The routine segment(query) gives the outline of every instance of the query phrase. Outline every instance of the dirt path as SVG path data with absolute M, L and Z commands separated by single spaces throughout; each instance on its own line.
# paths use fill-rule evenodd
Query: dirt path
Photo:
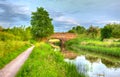
M 32 51 L 34 47 L 33 45 L 31 48 L 29 48 L 21 54 L 16 58 L 13 60 L 2 69 L 0 71 L 0 77 L 15 77 L 16 74 L 20 68 L 24 63 Z

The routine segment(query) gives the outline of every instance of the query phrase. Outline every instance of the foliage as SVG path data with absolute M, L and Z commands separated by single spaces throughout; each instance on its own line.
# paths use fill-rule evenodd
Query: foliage
M 84 75 L 83 74 L 79 74 L 77 71 L 75 66 L 70 64 L 67 64 L 67 63 L 63 61 L 63 57 L 60 52 L 54 52 L 50 45 L 44 43 L 40 43 L 38 47 L 38 43 L 37 46 L 37 48 L 36 46 L 28 59 L 22 67 L 16 76 L 17 77 L 75 77 L 73 76 L 78 77 L 84 77 Z
M 20 37 L 18 36 L 16 36 L 7 32 L 0 32 L 0 39 L 1 41 L 14 40 L 20 40 Z
M 32 27 L 32 31 L 33 37 L 37 38 L 41 38 L 49 36 L 52 34 L 53 34 L 54 31 L 53 26 L 51 21 L 53 20 L 50 18 L 49 19 L 49 15 L 47 11 L 45 10 L 43 9 L 45 8 L 40 7 L 42 8 L 37 8 L 37 11 L 32 13 L 31 22 Z
M 101 31 L 101 35 L 102 39 L 107 38 L 113 37 L 116 38 L 120 38 L 120 24 L 113 23 L 115 24 L 109 24 L 105 25 L 103 29 Z
M 74 27 L 70 30 L 67 32 L 72 33 L 82 34 L 86 32 L 86 29 L 82 26 L 78 26 Z
M 77 38 L 66 42 L 66 48 L 70 50 L 77 51 L 85 50 L 91 52 L 99 53 L 111 56 L 120 58 L 120 47 L 119 49 L 120 43 L 118 42 L 102 42 L 98 40 L 94 41 L 96 40 L 86 39 Z
M 5 28 L 7 29 L 3 28 L 2 29 L 0 32 L 0 39 L 1 41 L 12 40 L 24 40 L 22 41 L 30 40 L 32 38 L 31 35 L 31 27 L 26 27 L 25 29 L 25 26 L 23 26 L 19 27 L 7 28 Z
M 7 41 L 3 42 L 5 41 L 0 41 L 0 68 L 1 68 L 8 63 L 13 59 L 16 57 L 22 52 L 30 46 L 31 45 L 27 42 L 19 41 Z
M 87 30 L 87 36 L 88 34 L 91 38 L 95 38 L 100 36 L 100 29 L 97 27 L 91 25 Z
M 102 39 L 106 38 L 110 38 L 112 34 L 112 28 L 110 26 L 106 26 L 102 29 L 101 30 L 101 35 Z
M 120 38 L 120 24 L 110 24 L 113 26 L 112 29 L 113 30 L 112 33 L 112 37 L 119 38 Z
M 22 39 L 20 40 L 25 40 L 23 41 L 28 40 L 31 38 L 31 27 L 24 28 L 26 27 L 24 26 L 20 26 L 22 27 L 14 27 L 10 29 L 11 28 L 6 29 L 6 32 L 10 33 L 16 36 L 18 36 Z

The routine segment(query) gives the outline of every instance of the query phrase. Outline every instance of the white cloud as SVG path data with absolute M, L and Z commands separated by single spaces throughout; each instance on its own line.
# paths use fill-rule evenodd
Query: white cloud
M 98 21 L 97 23 L 101 24 L 105 24 L 114 23 L 118 23 L 119 25 L 120 21 L 118 20 L 110 20 L 106 21 Z
M 79 25 L 79 23 L 75 20 L 71 18 L 63 16 L 58 17 L 54 18 L 54 21 L 57 21 L 62 23 L 63 22 L 67 24 L 72 24 Z
M 17 10 L 16 8 L 13 8 L 15 12 L 15 13 L 22 14 L 30 15 L 31 13 L 30 9 L 28 8 L 30 7 L 24 6 L 20 5 L 22 6 L 18 6 Z

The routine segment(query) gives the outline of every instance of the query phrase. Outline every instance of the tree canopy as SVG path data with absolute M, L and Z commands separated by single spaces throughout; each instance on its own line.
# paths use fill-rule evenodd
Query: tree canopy
M 85 33 L 86 29 L 82 26 L 77 25 L 79 26 L 74 27 L 70 30 L 67 32 L 71 33 L 75 33 L 80 34 Z
M 100 31 L 99 27 L 93 26 L 91 25 L 87 30 L 87 34 L 93 38 L 98 37 L 99 37 L 100 33 Z
M 52 24 L 52 19 L 50 18 L 48 13 L 44 8 L 40 7 L 39 9 L 38 7 L 36 12 L 32 12 L 31 22 L 32 28 L 32 30 L 31 30 L 34 37 L 36 38 L 40 38 L 47 37 L 54 33 L 54 28 Z
M 105 28 L 102 28 L 101 33 L 101 35 L 102 39 L 107 38 L 113 37 L 116 38 L 120 38 L 120 24 L 114 24 L 116 23 L 112 24 L 108 24 L 103 27 Z

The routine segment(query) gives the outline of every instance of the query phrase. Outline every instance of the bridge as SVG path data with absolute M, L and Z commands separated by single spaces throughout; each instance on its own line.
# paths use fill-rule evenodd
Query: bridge
M 51 35 L 49 39 L 59 39 L 61 43 L 61 50 L 62 52 L 66 50 L 64 49 L 65 47 L 64 43 L 69 40 L 72 39 L 74 39 L 76 36 L 76 34 L 72 33 L 53 33 L 55 34 Z

